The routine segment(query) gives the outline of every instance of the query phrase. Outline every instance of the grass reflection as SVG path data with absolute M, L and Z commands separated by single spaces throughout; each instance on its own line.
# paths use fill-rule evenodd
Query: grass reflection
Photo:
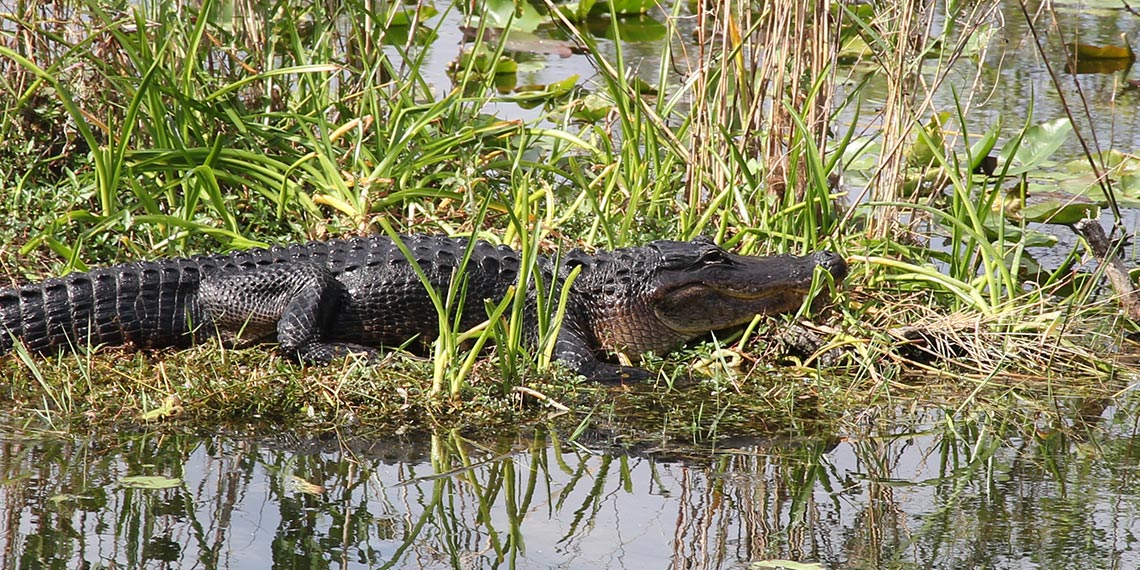
M 736 440 L 716 450 L 681 447 L 668 441 L 620 442 L 590 431 L 570 443 L 555 431 L 474 443 L 457 432 L 439 433 L 425 440 L 255 438 L 145 433 L 102 434 L 79 437 L 9 425 L 0 430 L 0 568 L 11 569 L 52 567 L 129 568 L 505 568 L 568 567 L 737 568 L 770 559 L 791 559 L 836 568 L 979 567 L 1081 567 L 1126 566 L 1140 561 L 1126 548 L 1140 528 L 1132 477 L 1136 456 L 1135 403 L 1131 397 L 1120 408 L 1075 401 L 1049 423 L 1024 423 L 993 414 L 953 419 L 936 409 L 920 415 L 920 420 L 862 416 L 837 430 L 841 436 Z

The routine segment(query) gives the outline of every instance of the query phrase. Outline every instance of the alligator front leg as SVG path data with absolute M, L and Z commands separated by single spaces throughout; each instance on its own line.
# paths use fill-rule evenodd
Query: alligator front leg
M 555 358 L 563 363 L 571 370 L 591 381 L 602 383 L 620 383 L 626 381 L 640 381 L 650 378 L 649 372 L 640 368 L 617 365 L 603 362 L 597 358 L 595 352 L 581 335 L 565 328 L 559 334 L 555 347 Z
M 235 273 L 211 276 L 203 279 L 199 291 L 199 302 L 223 339 L 239 343 L 276 340 L 284 353 L 304 362 L 328 362 L 351 353 L 364 353 L 370 357 L 380 357 L 377 349 L 345 343 L 330 343 L 322 339 L 323 334 L 341 306 L 347 294 L 344 286 L 325 266 L 309 263 L 287 263 L 249 269 Z

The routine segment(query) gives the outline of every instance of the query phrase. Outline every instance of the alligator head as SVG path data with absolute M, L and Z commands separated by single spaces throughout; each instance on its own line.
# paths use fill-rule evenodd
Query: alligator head
M 661 354 L 703 334 L 746 324 L 759 314 L 775 314 L 793 311 L 799 308 L 809 293 L 816 269 L 823 268 L 838 284 L 847 274 L 847 265 L 839 255 L 826 250 L 805 256 L 784 255 L 764 257 L 738 255 L 720 248 L 707 239 L 702 238 L 690 242 L 656 241 L 638 249 L 646 255 L 623 259 L 633 277 L 626 292 L 612 298 L 624 298 L 625 302 L 602 303 L 611 307 L 604 315 L 595 314 L 595 330 L 601 345 L 607 350 L 636 355 L 652 352 Z
M 847 276 L 847 265 L 841 257 L 831 251 L 822 251 L 806 256 L 783 255 L 766 257 L 748 256 L 733 254 L 703 239 L 688 243 L 658 242 L 654 244 L 663 254 L 662 268 L 657 274 L 650 296 L 650 302 L 656 316 L 665 326 L 679 333 L 693 336 L 745 324 L 759 314 L 775 314 L 793 311 L 801 306 L 809 292 L 816 267 L 829 271 L 836 284 Z

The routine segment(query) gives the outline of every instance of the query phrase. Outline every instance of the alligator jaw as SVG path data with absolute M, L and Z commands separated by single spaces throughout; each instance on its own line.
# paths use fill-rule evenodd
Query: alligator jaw
M 747 323 L 759 314 L 775 314 L 793 311 L 801 306 L 809 292 L 816 268 L 820 267 L 831 273 L 834 281 L 839 283 L 847 274 L 846 263 L 837 255 L 830 252 L 821 252 L 801 257 L 786 255 L 770 257 L 741 256 L 722 251 L 722 258 L 715 263 L 696 265 L 682 270 L 665 272 L 660 277 L 657 289 L 650 302 L 658 319 L 666 326 L 680 334 L 692 337 L 711 331 L 726 329 Z

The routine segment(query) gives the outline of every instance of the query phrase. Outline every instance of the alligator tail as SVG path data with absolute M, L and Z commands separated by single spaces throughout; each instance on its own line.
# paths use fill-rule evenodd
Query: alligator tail
M 0 355 L 10 352 L 16 341 L 22 342 L 29 351 L 39 353 L 68 351 L 84 346 L 133 344 L 143 347 L 184 346 L 192 343 L 191 324 L 200 313 L 196 301 L 201 269 L 194 259 L 177 259 L 157 262 L 139 262 L 108 267 L 69 275 L 15 288 L 0 289 Z

